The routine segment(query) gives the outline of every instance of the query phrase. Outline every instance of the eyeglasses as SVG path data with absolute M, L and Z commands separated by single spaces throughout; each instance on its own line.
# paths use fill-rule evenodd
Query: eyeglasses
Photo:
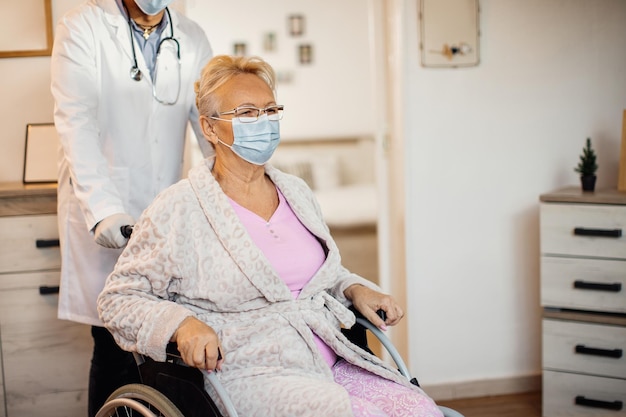
M 158 46 L 153 79 L 153 97 L 160 103 L 167 105 L 172 105 L 177 102 L 181 87 L 180 46 L 177 40 L 172 37 L 168 37 L 161 40 Z
M 259 108 L 252 106 L 239 106 L 232 110 L 217 113 L 218 116 L 232 114 L 233 118 L 237 118 L 241 123 L 251 123 L 256 122 L 261 114 L 267 114 L 269 121 L 278 121 L 282 119 L 284 107 L 283 105 L 271 105 L 265 108 Z M 216 120 L 232 121 L 228 119 L 223 119 L 213 116 L 212 118 Z

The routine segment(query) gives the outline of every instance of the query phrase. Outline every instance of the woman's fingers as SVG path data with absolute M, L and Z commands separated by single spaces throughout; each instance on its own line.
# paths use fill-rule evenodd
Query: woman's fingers
M 216 332 L 209 326 L 195 318 L 187 317 L 181 324 L 172 338 L 177 344 L 183 360 L 187 365 L 210 371 L 216 369 L 221 369 L 221 365 L 223 358 L 221 360 L 221 349 Z
M 190 340 L 179 344 L 179 350 L 184 361 L 187 365 L 210 371 L 216 369 L 220 370 L 223 359 L 219 345 L 212 337 L 203 337 L 201 338 L 193 338 L 196 340 Z
M 207 344 L 204 349 L 205 365 L 202 367 L 208 371 L 217 370 L 221 370 L 221 362 L 223 362 L 221 351 L 220 347 L 213 344 Z
M 404 312 L 398 303 L 389 295 L 378 292 L 366 287 L 355 285 L 350 292 L 351 300 L 355 306 L 368 320 L 381 329 L 385 330 L 387 325 L 395 325 L 403 318 Z M 376 313 L 380 310 L 384 310 L 386 316 L 384 320 Z
M 401 307 L 396 303 L 392 300 L 392 304 L 385 309 L 383 308 L 386 312 L 387 317 L 386 318 L 385 323 L 392 326 L 398 323 L 403 317 L 404 313 Z

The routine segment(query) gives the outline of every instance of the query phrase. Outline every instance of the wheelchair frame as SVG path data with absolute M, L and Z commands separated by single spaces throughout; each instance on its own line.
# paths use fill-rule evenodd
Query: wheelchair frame
M 169 344 L 167 351 L 167 362 L 158 362 L 138 354 L 134 354 L 141 374 L 143 384 L 127 384 L 111 394 L 101 409 L 97 413 L 96 417 L 132 416 L 151 417 L 239 417 L 232 402 L 215 373 L 208 373 L 208 380 L 218 398 L 214 399 L 204 390 L 203 374 L 199 369 L 188 367 L 182 360 L 174 344 Z M 356 344 L 369 351 L 364 331 L 369 330 L 381 343 L 397 366 L 400 373 L 415 385 L 419 386 L 417 380 L 413 378 L 399 353 L 388 337 L 368 320 L 357 313 L 356 325 L 347 331 L 352 334 L 349 338 L 357 338 Z M 445 417 L 463 417 L 461 413 L 446 407 L 438 406 Z M 217 399 L 228 414 L 222 415 L 215 402 Z

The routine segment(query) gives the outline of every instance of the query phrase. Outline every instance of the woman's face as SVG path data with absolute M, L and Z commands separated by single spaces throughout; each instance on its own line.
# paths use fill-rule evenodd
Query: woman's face
M 273 92 L 267 84 L 260 78 L 253 74 L 240 74 L 231 79 L 214 92 L 222 106 L 217 110 L 220 112 L 227 112 L 244 105 L 257 107 L 263 109 L 272 104 L 276 104 Z M 227 144 L 232 146 L 233 140 L 232 122 L 221 120 L 216 120 L 206 116 L 201 117 L 203 130 L 208 140 L 215 146 L 217 154 L 224 151 L 231 152 L 228 148 L 218 143 L 218 139 Z M 232 114 L 217 116 L 222 119 L 232 119 Z

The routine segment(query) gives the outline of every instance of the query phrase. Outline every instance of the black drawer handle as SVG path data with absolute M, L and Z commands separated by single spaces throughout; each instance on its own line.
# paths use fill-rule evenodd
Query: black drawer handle
M 574 230 L 574 235 L 581 236 L 603 237 L 616 238 L 620 238 L 622 235 L 622 229 L 599 229 L 576 227 Z
M 618 359 L 622 357 L 623 353 L 623 349 L 606 349 L 587 347 L 583 345 L 575 345 L 575 353 L 590 355 L 614 358 Z
M 39 248 L 44 248 L 59 247 L 60 243 L 59 239 L 37 239 L 36 242 L 36 247 Z
M 623 409 L 623 401 L 606 401 L 590 399 L 586 398 L 583 396 L 576 396 L 575 400 L 575 404 L 589 407 L 606 409 L 619 411 Z
M 574 282 L 574 288 L 579 289 L 594 290 L 598 291 L 615 292 L 620 292 L 622 288 L 622 283 L 605 283 L 589 282 L 578 280 L 574 281 Z
M 59 286 L 43 286 L 43 285 L 39 287 L 39 294 L 42 295 L 56 294 L 59 293 Z

